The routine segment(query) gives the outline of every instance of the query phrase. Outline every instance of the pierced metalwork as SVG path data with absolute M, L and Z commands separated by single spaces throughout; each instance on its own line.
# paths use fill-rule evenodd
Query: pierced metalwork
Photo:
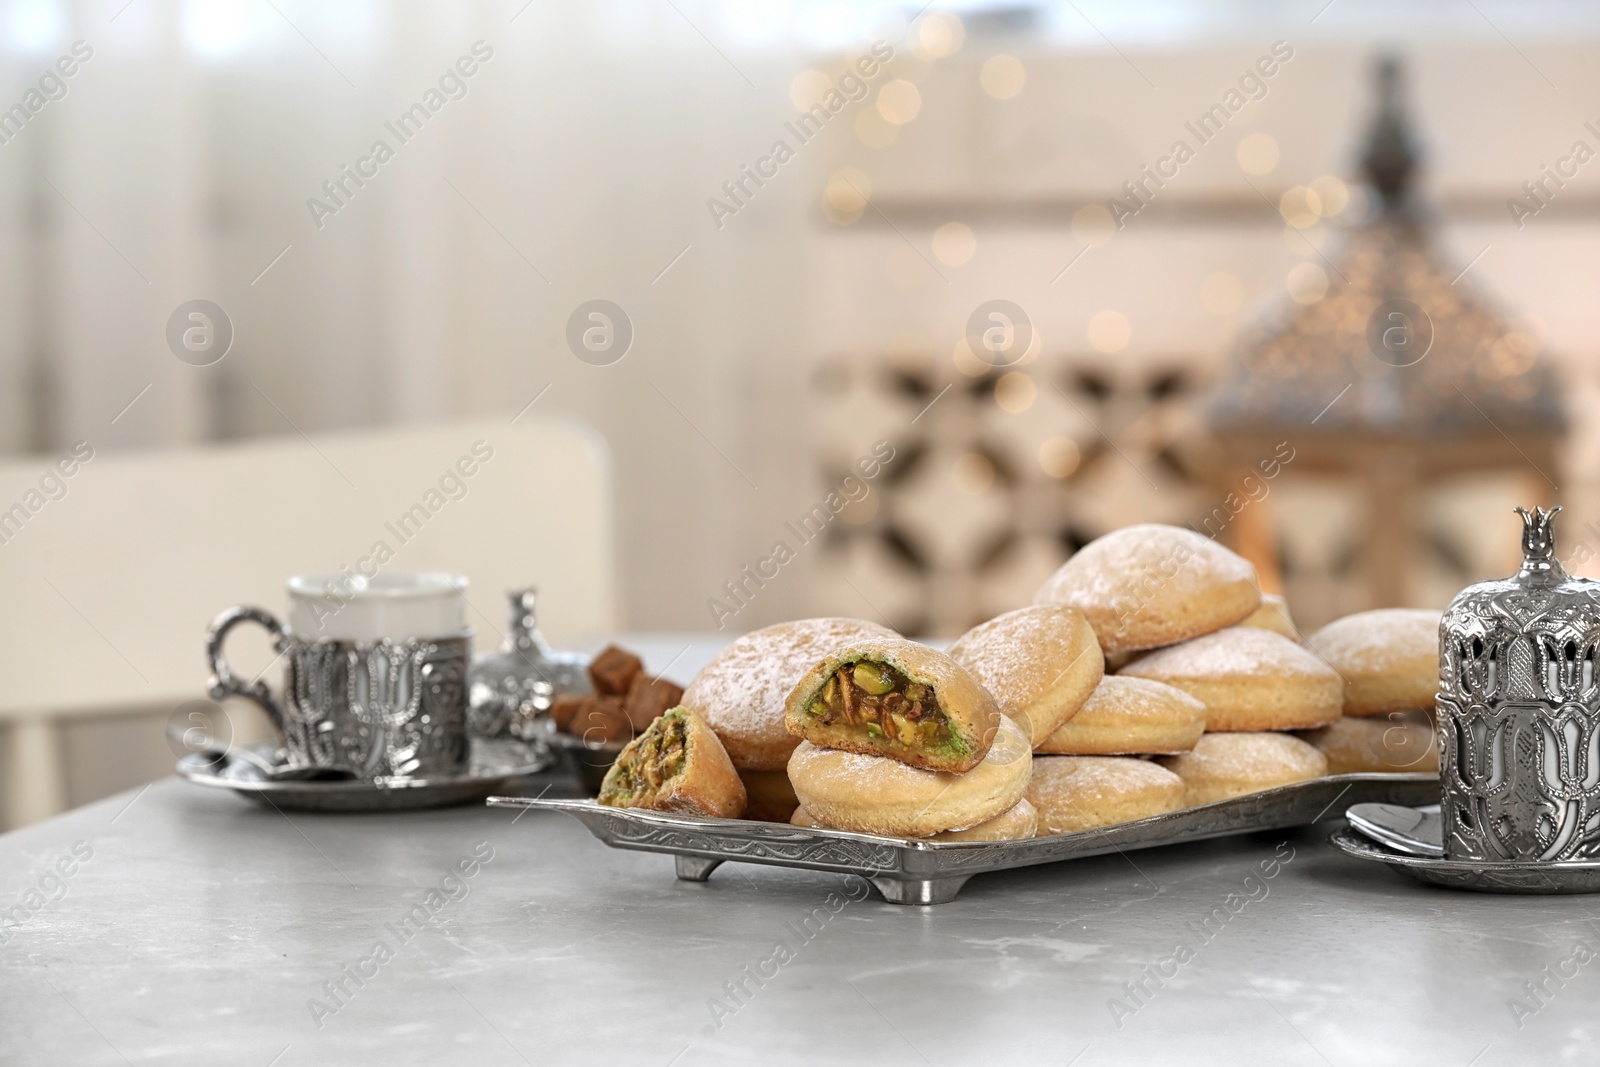
M 1441 621 L 1438 711 L 1445 851 L 1448 859 L 1490 862 L 1552 862 L 1600 859 L 1600 681 L 1594 668 L 1600 648 L 1600 582 L 1569 576 L 1556 558 L 1552 520 L 1558 508 L 1516 509 L 1523 519 L 1523 563 L 1516 576 L 1469 587 L 1453 600 Z
M 586 695 L 593 691 L 586 673 L 587 656 L 555 651 L 537 630 L 536 589 L 509 590 L 509 614 L 504 638 L 498 650 L 478 654 L 471 667 L 469 697 L 469 727 L 477 737 L 510 737 L 525 741 L 547 742 L 556 732 L 550 712 L 557 698 Z
M 467 766 L 466 719 L 470 636 L 413 638 L 402 641 L 309 640 L 290 633 L 271 614 L 256 608 L 234 608 L 217 617 L 208 636 L 207 650 L 212 669 L 209 691 L 215 701 L 238 695 L 261 705 L 280 731 L 290 764 L 348 768 L 359 778 L 370 781 L 390 781 L 458 773 Z M 259 681 L 246 683 L 230 670 L 221 650 L 228 631 L 245 621 L 266 627 L 286 662 L 285 681 L 281 700 Z

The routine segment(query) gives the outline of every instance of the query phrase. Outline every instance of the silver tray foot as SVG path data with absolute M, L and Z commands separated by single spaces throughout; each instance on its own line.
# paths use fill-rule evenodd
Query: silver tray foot
M 953 901 L 967 880 L 968 876 L 936 879 L 904 880 L 881 877 L 870 879 L 889 903 L 904 905 L 933 905 Z
M 708 880 L 712 872 L 725 861 L 718 859 L 683 855 L 675 855 L 676 876 L 680 880 L 703 882 Z

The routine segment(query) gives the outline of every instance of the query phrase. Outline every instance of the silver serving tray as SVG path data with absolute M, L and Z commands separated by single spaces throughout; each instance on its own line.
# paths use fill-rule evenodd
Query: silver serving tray
M 1341 851 L 1356 858 L 1384 863 L 1396 872 L 1427 884 L 1468 891 L 1531 895 L 1562 895 L 1600 892 L 1600 861 L 1566 861 L 1551 863 L 1503 863 L 1472 861 L 1453 861 L 1440 858 L 1409 855 L 1391 849 L 1351 830 L 1340 830 L 1331 837 L 1331 843 Z
M 473 737 L 469 739 L 469 765 L 466 773 L 422 778 L 395 778 L 380 784 L 362 780 L 302 781 L 275 781 L 264 778 L 254 766 L 241 759 L 225 759 L 219 767 L 206 754 L 194 753 L 181 758 L 176 767 L 177 774 L 196 785 L 229 790 L 263 806 L 285 811 L 330 813 L 385 812 L 428 809 L 475 802 L 513 783 L 517 779 L 546 770 L 556 759 L 544 746 L 507 739 L 486 739 Z M 276 747 L 270 744 L 253 746 L 267 755 Z
M 600 806 L 595 801 L 491 796 L 488 805 L 565 812 L 578 818 L 596 837 L 611 847 L 674 854 L 679 879 L 704 882 L 723 861 L 736 861 L 853 874 L 869 880 L 890 903 L 928 905 L 950 902 L 972 875 L 1058 861 L 1307 824 L 1354 803 L 1381 802 L 1415 805 L 1438 801 L 1438 778 L 1429 774 L 1349 774 L 1318 779 L 1100 829 L 1007 842 L 930 842 L 748 820 L 727 820 Z

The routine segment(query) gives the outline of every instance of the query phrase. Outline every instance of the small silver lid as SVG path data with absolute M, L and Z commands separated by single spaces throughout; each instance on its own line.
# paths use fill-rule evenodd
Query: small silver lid
M 485 737 L 510 736 L 526 741 L 546 738 L 555 731 L 550 712 L 555 701 L 563 697 L 587 695 L 593 691 L 586 672 L 588 658 L 580 654 L 555 651 L 537 630 L 536 589 L 531 588 L 509 590 L 508 624 L 500 648 L 476 656 L 471 673 L 469 724 L 473 733 Z

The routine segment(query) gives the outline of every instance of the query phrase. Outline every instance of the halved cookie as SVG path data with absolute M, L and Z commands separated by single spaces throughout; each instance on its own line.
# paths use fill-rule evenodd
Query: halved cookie
M 1334 669 L 1298 643 L 1266 629 L 1235 627 L 1153 652 L 1122 669 L 1119 675 L 1149 679 L 1179 688 L 1202 702 L 1207 710 L 1207 731 L 1252 731 L 1313 728 L 1337 721 L 1343 710 L 1343 683 Z
M 1092 627 L 1079 611 L 1060 605 L 1036 605 L 1005 613 L 968 631 L 948 647 L 948 655 L 968 670 L 997 701 L 1001 712 L 1028 732 L 1036 746 L 1077 713 L 1104 674 L 1104 659 Z
M 1022 799 L 1007 811 L 994 818 L 963 830 L 950 830 L 919 839 L 936 842 L 957 841 L 1000 841 L 1028 839 L 1034 836 L 1038 825 L 1037 811 L 1026 799 Z M 803 806 L 795 809 L 790 821 L 794 825 L 805 827 L 836 828 L 826 827 L 807 812 Z
M 785 722 L 789 732 L 818 746 L 885 757 L 923 769 L 961 773 L 976 767 L 986 755 L 1002 717 L 994 699 L 959 663 L 937 650 L 895 636 L 862 639 L 835 649 L 803 677 L 788 696 Z
M 1381 609 L 1349 615 L 1329 624 L 1307 637 L 1307 644 L 1345 678 L 1344 714 L 1355 716 L 1380 715 L 1389 712 L 1433 708 L 1440 680 L 1439 635 L 1441 612 L 1410 609 Z
M 1288 734 L 1267 732 L 1205 734 L 1190 753 L 1162 758 L 1158 761 L 1182 779 L 1185 785 L 1187 806 L 1196 806 L 1276 787 L 1326 776 L 1329 772 L 1327 758 L 1312 745 Z
M 710 727 L 695 713 L 682 707 L 668 710 L 624 748 L 604 777 L 598 800 L 604 806 L 637 808 L 738 819 L 746 807 L 746 792 L 724 748 Z
M 995 818 L 1015 806 L 1025 793 L 1033 761 L 1027 734 L 1003 716 L 984 761 L 965 774 L 923 770 L 892 759 L 819 747 L 802 741 L 791 758 L 788 774 L 803 807 L 824 825 L 840 829 L 899 837 L 925 837 L 949 830 L 967 829 Z
M 1207 710 L 1200 701 L 1173 686 L 1130 676 L 1106 675 L 1077 714 L 1036 747 L 1038 754 L 1083 755 L 1127 755 L 1172 754 L 1190 750 L 1206 728 Z
M 1302 638 L 1289 613 L 1285 598 L 1275 594 L 1262 594 L 1261 607 L 1237 625 L 1270 630 L 1297 642 Z
M 1396 711 L 1383 716 L 1345 717 L 1327 727 L 1304 732 L 1299 736 L 1322 752 L 1327 759 L 1330 774 L 1374 772 L 1385 773 L 1439 773 L 1439 755 L 1435 725 L 1431 715 L 1423 711 Z
M 1075 832 L 1132 821 L 1176 810 L 1184 806 L 1185 786 L 1177 776 L 1147 760 L 1118 757 L 1088 756 L 1037 756 L 1034 761 L 1034 774 L 1026 795 L 1039 813 L 1040 835 Z
M 783 772 L 799 739 L 787 731 L 784 720 L 785 699 L 796 684 L 827 653 L 848 642 L 871 637 L 894 637 L 893 631 L 870 621 L 848 618 L 813 618 L 778 624 L 740 636 L 723 649 L 699 672 L 684 691 L 682 704 L 702 715 L 723 743 L 736 768 Z
M 1144 524 L 1119 529 L 1090 542 L 1073 555 L 1037 592 L 1034 603 L 1062 603 L 1082 611 L 1093 627 L 1104 650 L 1109 653 L 1171 645 L 1230 626 L 1250 616 L 1261 604 L 1255 569 L 1247 560 L 1194 531 L 1170 525 Z

